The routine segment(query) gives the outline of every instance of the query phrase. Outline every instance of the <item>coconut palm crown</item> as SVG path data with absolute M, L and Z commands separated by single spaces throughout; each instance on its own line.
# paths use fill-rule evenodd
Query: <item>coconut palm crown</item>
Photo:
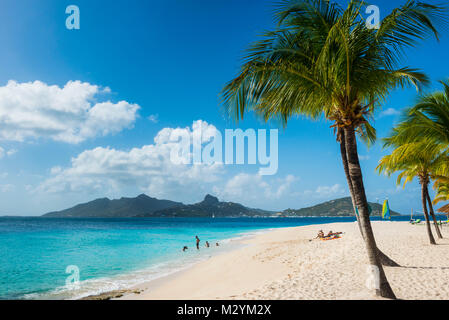
M 334 122 L 334 126 L 340 128 L 355 128 L 369 143 L 375 140 L 375 131 L 369 122 L 374 111 L 385 99 L 392 89 L 413 85 L 419 88 L 428 82 L 426 75 L 413 68 L 399 65 L 405 48 L 412 46 L 419 40 L 431 34 L 439 38 L 434 22 L 442 19 L 442 9 L 436 6 L 410 0 L 403 6 L 395 10 L 383 20 L 378 30 L 368 28 L 361 14 L 363 3 L 351 0 L 347 8 L 343 9 L 334 2 L 323 0 L 306 0 L 302 1 L 285 1 L 281 3 L 276 15 L 279 25 L 276 31 L 266 33 L 261 40 L 255 43 L 250 47 L 240 74 L 224 88 L 222 95 L 225 108 L 238 119 L 243 118 L 246 111 L 254 111 L 265 119 L 280 119 L 285 125 L 292 116 L 303 115 L 316 119 L 324 115 L 328 119 Z
M 413 107 L 408 109 L 401 123 L 394 129 L 396 131 L 389 138 L 385 139 L 385 146 L 389 146 L 407 143 L 415 141 L 420 141 L 423 139 L 427 139 L 439 144 L 443 147 L 449 147 L 449 80 L 439 82 L 443 85 L 443 90 L 438 92 L 425 94 L 419 97 L 417 104 Z

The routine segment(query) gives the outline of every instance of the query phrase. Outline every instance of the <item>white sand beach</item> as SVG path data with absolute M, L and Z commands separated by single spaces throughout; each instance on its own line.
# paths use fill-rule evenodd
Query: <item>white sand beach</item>
M 127 294 L 121 299 L 296 299 L 376 299 L 366 285 L 367 277 L 367 259 L 364 246 L 356 223 L 334 223 L 336 224 L 318 225 L 281 229 L 259 235 L 245 241 L 246 247 L 214 257 L 199 263 L 187 270 L 140 286 L 141 294 Z M 398 299 L 449 299 L 449 239 L 437 240 L 438 245 L 432 246 L 428 243 L 425 226 L 415 226 L 405 222 L 372 222 L 379 248 L 398 263 L 402 267 L 385 267 L 386 274 Z M 342 239 L 329 241 L 313 240 L 319 229 L 344 232 Z M 443 229 L 443 236 L 449 237 L 449 229 L 446 225 Z

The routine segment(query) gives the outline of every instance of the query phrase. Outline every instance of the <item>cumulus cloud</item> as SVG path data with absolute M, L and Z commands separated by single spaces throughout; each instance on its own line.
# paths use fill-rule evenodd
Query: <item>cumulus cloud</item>
M 139 106 L 125 101 L 114 103 L 110 101 L 98 102 L 97 99 L 100 94 L 111 92 L 109 88 L 103 89 L 96 85 L 78 81 L 70 81 L 63 87 L 48 85 L 39 81 L 20 83 L 13 81 L 9 81 L 6 86 L 0 87 L 0 140 L 21 141 L 42 138 L 69 143 L 79 143 L 89 138 L 116 133 L 132 126 L 136 119 Z
M 391 116 L 395 116 L 400 114 L 400 111 L 397 110 L 392 108 L 389 108 L 384 110 L 380 113 L 379 118 L 384 117 Z
M 52 176 L 38 187 L 37 191 L 50 192 L 92 192 L 99 191 L 105 193 L 118 191 L 123 188 L 131 186 L 136 187 L 149 194 L 160 197 L 171 196 L 182 191 L 184 196 L 200 191 L 203 184 L 216 181 L 222 170 L 222 164 L 199 164 L 195 165 L 185 164 L 174 164 L 170 157 L 171 151 L 177 144 L 175 137 L 182 133 L 192 135 L 203 133 L 203 137 L 212 137 L 217 129 L 203 121 L 199 120 L 194 122 L 191 128 L 165 128 L 158 133 L 154 139 L 154 144 L 147 145 L 129 150 L 118 150 L 107 147 L 100 147 L 90 150 L 86 150 L 71 160 L 71 166 L 67 168 L 55 167 L 50 170 Z M 203 138 L 204 143 L 209 140 L 207 138 Z
M 6 156 L 10 157 L 11 156 L 15 154 L 16 152 L 17 154 L 17 150 L 14 149 L 6 150 L 4 148 L 0 147 L 0 159 L 1 159 Z
M 221 197 L 234 200 L 235 199 L 256 200 L 262 197 L 266 200 L 275 200 L 287 195 L 291 191 L 290 188 L 293 183 L 298 180 L 297 178 L 292 175 L 288 175 L 284 178 L 274 179 L 269 184 L 264 177 L 258 174 L 252 174 L 240 173 L 228 180 L 222 189 L 215 187 L 213 191 Z
M 368 155 L 359 155 L 359 159 L 363 161 L 366 161 L 370 159 L 370 156 Z
M 156 115 L 151 115 L 147 117 L 148 120 L 153 123 L 157 123 L 159 122 L 159 118 L 158 114 L 154 114 Z
M 3 184 L 1 185 L 0 186 L 0 191 L 1 193 L 5 193 L 10 192 L 14 190 L 14 185 L 10 184 Z
M 334 184 L 336 185 L 328 186 L 320 186 L 315 189 L 317 190 L 308 190 L 304 192 L 304 195 L 309 197 L 313 197 L 319 199 L 329 198 L 331 197 L 344 196 L 346 193 L 346 189 L 339 184 Z
M 222 200 L 237 201 L 248 205 L 261 206 L 261 198 L 269 203 L 273 200 L 283 199 L 292 195 L 291 186 L 298 179 L 292 175 L 288 175 L 282 178 L 262 176 L 258 174 L 241 173 L 236 175 L 230 175 L 223 163 L 219 162 L 210 164 L 206 163 L 196 164 L 189 162 L 174 162 L 172 158 L 172 152 L 178 148 L 178 137 L 187 135 L 200 141 L 204 145 L 217 135 L 218 131 L 216 127 L 204 121 L 199 120 L 193 122 L 192 126 L 183 128 L 164 128 L 155 136 L 153 144 L 146 145 L 128 150 L 119 150 L 108 147 L 100 147 L 82 152 L 71 160 L 70 166 L 66 167 L 56 166 L 49 170 L 50 176 L 39 185 L 28 190 L 32 193 L 73 193 L 98 194 L 114 196 L 123 194 L 127 190 L 134 188 L 155 197 L 173 199 L 186 202 L 190 202 L 201 199 L 206 193 L 213 193 Z M 193 148 L 188 156 L 192 157 Z

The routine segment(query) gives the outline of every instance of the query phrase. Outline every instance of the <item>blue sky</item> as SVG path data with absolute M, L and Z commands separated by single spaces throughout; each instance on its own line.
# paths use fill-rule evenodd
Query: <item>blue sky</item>
M 250 115 L 238 125 L 225 118 L 219 106 L 218 95 L 224 84 L 236 74 L 245 48 L 261 33 L 273 28 L 273 1 L 253 0 L 100 1 L 74 0 L 2 0 L 0 4 L 0 107 L 12 112 L 16 118 L 25 120 L 8 130 L 0 116 L 0 142 L 0 215 L 37 215 L 101 197 L 135 196 L 140 193 L 190 203 L 199 201 L 208 193 L 250 206 L 271 209 L 299 208 L 348 195 L 337 144 L 329 123 L 293 118 L 287 129 L 279 131 L 279 170 L 275 176 L 257 176 L 258 166 L 226 166 L 212 171 L 188 168 L 179 172 L 166 164 L 143 166 L 154 154 L 156 162 L 163 158 L 163 146 L 155 144 L 154 138 L 167 130 L 190 127 L 200 119 L 223 133 L 226 128 L 276 128 L 276 124 L 265 124 Z M 416 181 L 404 190 L 396 188 L 395 180 L 378 175 L 373 169 L 384 152 L 378 143 L 370 149 L 360 145 L 365 183 L 369 200 L 374 202 L 389 198 L 391 208 L 406 214 L 412 209 L 420 210 L 420 195 Z M 407 51 L 406 64 L 426 71 L 433 81 L 430 90 L 438 88 L 437 80 L 449 78 L 449 35 L 443 31 L 439 44 L 432 38 Z M 416 92 L 411 89 L 394 92 L 378 114 L 375 123 L 379 137 L 385 136 L 396 121 L 400 110 L 415 103 Z M 81 30 L 67 30 L 65 8 L 72 4 L 79 6 L 81 14 Z M 59 102 L 77 110 L 74 114 L 45 109 L 40 114 L 28 113 L 26 107 L 43 107 L 47 103 L 59 109 Z M 402 1 L 371 1 L 379 7 L 383 16 Z M 96 114 L 87 114 L 83 102 L 99 107 Z M 15 102 L 26 106 L 19 115 Z M 88 97 L 77 105 L 75 100 L 84 94 Z M 35 100 L 39 103 L 27 101 L 28 94 Z

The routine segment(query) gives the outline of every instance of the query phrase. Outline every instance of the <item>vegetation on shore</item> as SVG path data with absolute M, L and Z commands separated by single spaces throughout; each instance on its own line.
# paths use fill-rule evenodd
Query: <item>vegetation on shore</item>
M 416 105 L 404 112 L 402 121 L 394 128 L 389 136 L 383 140 L 386 148 L 390 147 L 394 149 L 391 154 L 384 157 L 379 162 L 378 171 L 390 175 L 396 172 L 400 172 L 397 181 L 398 185 L 403 181 L 405 185 L 417 177 L 421 186 L 421 195 L 423 210 L 426 219 L 427 231 L 430 244 L 437 244 L 431 230 L 429 214 L 433 220 L 436 233 L 439 239 L 443 237 L 434 213 L 433 204 L 449 198 L 448 186 L 449 178 L 449 82 L 441 82 L 444 91 L 425 94 L 419 97 Z M 433 180 L 437 192 L 435 200 L 431 200 L 428 187 Z
M 350 197 L 345 198 L 337 199 L 325 202 L 311 207 L 299 209 L 300 210 L 290 209 L 284 210 L 283 213 L 286 216 L 298 216 L 321 217 L 337 217 L 354 216 L 354 211 L 352 201 Z M 371 216 L 381 216 L 382 208 L 381 204 L 369 202 L 369 206 L 372 208 Z M 391 216 L 399 216 L 400 214 L 390 209 Z

